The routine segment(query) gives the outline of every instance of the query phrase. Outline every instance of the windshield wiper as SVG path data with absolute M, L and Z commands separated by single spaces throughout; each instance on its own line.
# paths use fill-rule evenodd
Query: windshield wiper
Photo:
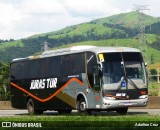
M 120 90 L 122 86 L 122 82 L 125 81 L 126 83 L 126 88 L 128 91 L 128 82 L 127 75 L 126 68 L 122 54 L 121 52 L 121 56 L 122 62 L 121 60 L 121 65 L 123 65 L 124 77 L 123 76 L 120 82 L 120 84 L 117 89 L 119 91 Z
M 135 89 L 139 90 L 138 86 L 129 78 L 127 77 L 123 77 L 120 82 L 120 84 L 117 89 L 119 91 L 120 90 L 122 86 L 121 84 L 124 80 L 125 81 L 127 86 L 126 85 L 127 89 L 128 89 L 127 85 L 128 87 L 128 81 Z
M 120 90 L 122 86 L 121 84 L 124 80 L 126 83 L 126 88 L 128 91 L 128 81 L 135 89 L 139 90 L 138 86 L 127 76 L 126 68 L 124 60 L 122 54 L 121 55 L 122 60 L 121 64 L 123 65 L 124 73 L 124 77 L 122 79 L 120 84 L 117 89 L 119 91 Z
M 129 82 L 135 89 L 139 90 L 138 86 L 129 78 L 128 77 Z

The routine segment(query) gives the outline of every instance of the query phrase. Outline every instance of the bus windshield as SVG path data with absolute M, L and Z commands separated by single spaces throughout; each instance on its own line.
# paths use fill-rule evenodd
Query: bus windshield
M 142 58 L 141 53 L 135 52 L 124 52 L 120 53 L 120 52 L 118 53 L 106 53 L 102 54 L 104 59 L 102 63 L 103 69 L 103 79 L 104 89 L 109 89 L 111 90 L 118 89 L 122 82 L 126 83 L 126 85 L 121 89 L 125 89 L 126 86 L 129 89 L 137 89 L 146 87 L 147 82 L 146 79 L 145 66 Z

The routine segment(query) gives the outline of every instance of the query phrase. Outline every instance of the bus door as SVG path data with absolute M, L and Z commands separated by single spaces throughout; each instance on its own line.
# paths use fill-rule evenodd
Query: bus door
M 90 106 L 94 108 L 98 108 L 96 109 L 100 108 L 101 101 L 101 97 L 100 84 L 101 84 L 100 81 L 99 70 L 98 66 L 99 67 L 97 63 L 97 59 L 95 54 L 90 52 L 88 52 L 87 55 L 87 72 L 88 80 L 89 88 L 91 91 L 89 94 L 88 99 L 89 97 Z

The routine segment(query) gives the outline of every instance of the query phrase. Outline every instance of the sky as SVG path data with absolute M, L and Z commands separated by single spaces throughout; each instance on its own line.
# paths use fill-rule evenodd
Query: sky
M 160 0 L 0 0 L 0 39 L 7 40 L 11 39 L 15 39 L 15 40 L 28 37 L 37 34 L 45 33 L 59 30 L 65 27 L 72 25 L 80 24 L 81 23 L 90 21 L 94 19 L 111 16 L 111 15 L 128 12 L 132 11 L 136 7 L 133 5 L 145 5 L 149 10 L 143 11 L 147 14 L 156 17 L 160 17 Z

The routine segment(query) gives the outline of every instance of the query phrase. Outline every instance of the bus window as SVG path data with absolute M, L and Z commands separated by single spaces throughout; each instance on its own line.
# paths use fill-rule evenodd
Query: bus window
M 60 75 L 60 65 L 61 65 L 60 61 L 60 57 L 59 56 L 55 57 L 49 58 L 49 68 L 48 66 L 49 70 L 48 68 L 49 77 L 58 77 L 56 76 Z
M 23 62 L 12 63 L 11 66 L 11 78 L 14 79 L 25 79 L 27 76 L 26 71 L 27 73 L 26 60 L 25 62 L 21 61 Z
M 122 61 L 120 53 L 107 53 L 102 55 L 104 55 L 105 62 L 103 62 L 103 81 L 105 84 L 118 83 L 121 79 L 121 78 L 124 73 L 124 71 L 122 67 L 121 66 L 121 61 Z
M 75 74 L 84 73 L 85 71 L 85 64 L 84 60 L 85 61 L 84 55 L 83 53 L 79 53 L 77 54 L 62 56 L 61 59 L 61 74 L 64 75 L 68 75 Z
M 47 58 L 43 58 L 45 59 L 41 59 L 38 61 L 39 63 L 37 66 L 37 74 L 39 75 L 36 75 L 42 78 L 48 76 L 50 67 L 49 66 L 49 59 Z
M 85 73 L 85 60 L 84 53 L 77 53 L 79 54 L 70 55 L 70 58 L 72 62 L 73 67 L 72 65 L 73 68 L 72 69 L 72 74 Z
M 39 68 L 38 70 L 39 66 L 39 60 L 33 60 L 29 61 L 29 67 L 28 65 L 29 73 L 30 74 L 28 74 L 30 78 L 37 78 L 38 72 Z
M 23 61 L 25 62 L 21 62 L 19 66 L 19 75 L 21 79 L 23 79 L 27 78 L 27 63 L 26 65 L 27 61 Z
M 12 62 L 11 67 L 10 75 L 12 79 L 16 79 L 18 75 L 18 70 L 17 72 L 18 68 L 18 63 L 13 63 Z
M 68 55 L 64 56 L 61 56 L 61 75 L 69 75 L 71 73 L 72 69 L 72 62 L 70 60 L 70 56 Z
M 121 53 L 105 53 L 103 54 L 104 58 L 104 61 L 102 62 L 103 70 L 103 82 L 105 85 L 107 89 L 117 89 L 119 83 L 120 84 L 125 78 L 125 82 L 128 82 L 128 88 L 131 89 L 135 88 L 135 84 L 137 87 L 138 88 L 144 88 L 146 83 L 147 83 L 145 73 L 145 68 L 142 57 L 140 53 L 130 52 L 125 52 Z

